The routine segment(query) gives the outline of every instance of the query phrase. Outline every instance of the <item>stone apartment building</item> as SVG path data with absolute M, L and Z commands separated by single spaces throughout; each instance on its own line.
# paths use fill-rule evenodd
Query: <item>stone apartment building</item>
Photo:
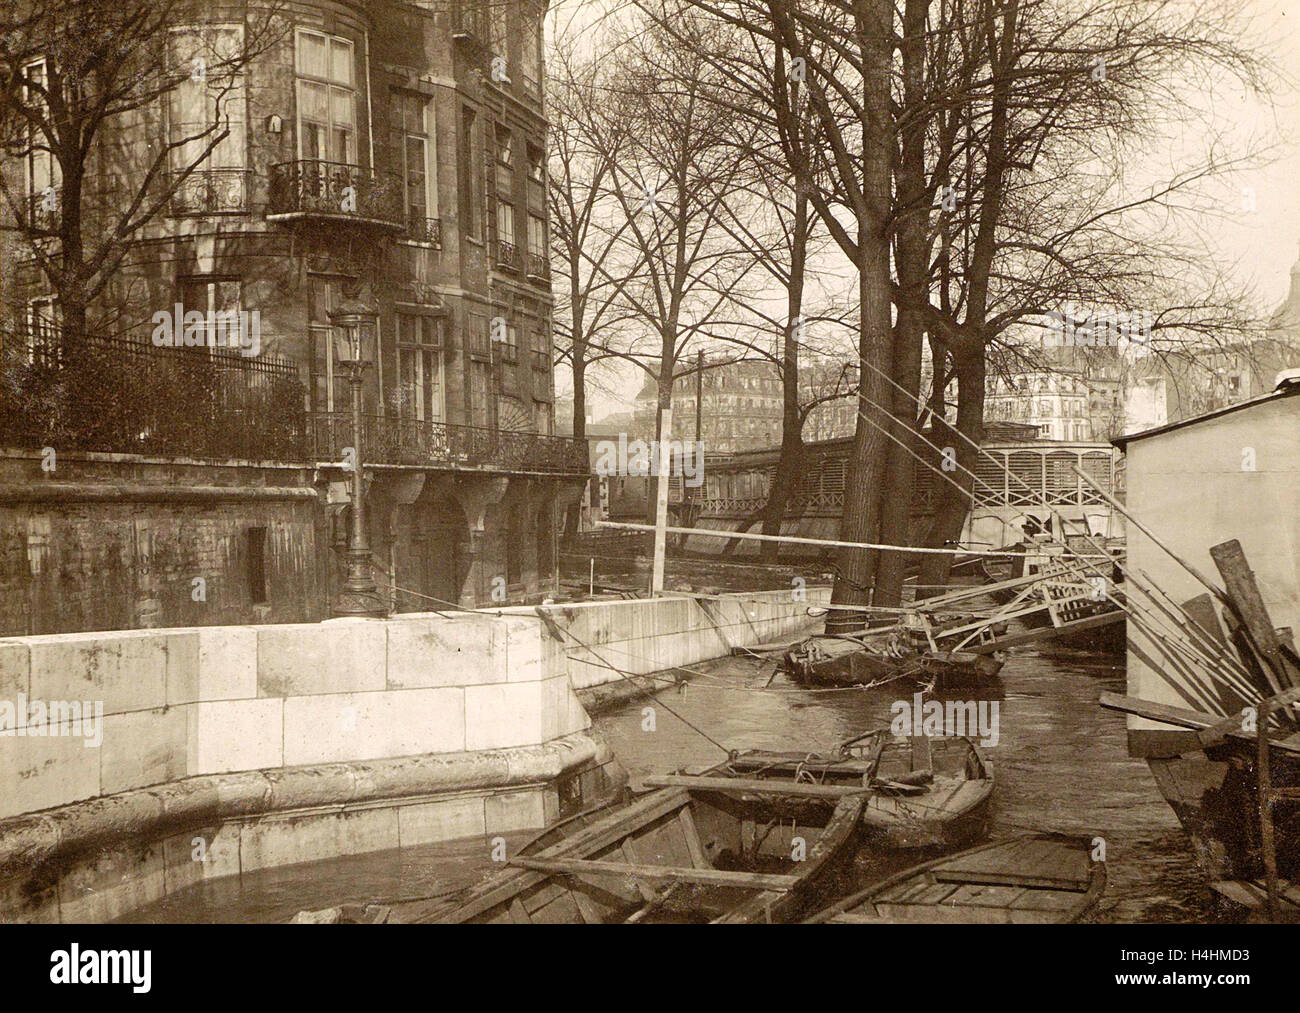
M 400 610 L 537 599 L 557 589 L 556 517 L 581 490 L 588 472 L 586 447 L 555 435 L 547 229 L 542 0 L 299 0 L 275 6 L 273 41 L 229 81 L 186 80 L 157 104 L 103 130 L 116 159 L 98 178 L 131 177 L 158 138 L 183 138 L 215 113 L 214 89 L 221 89 L 226 135 L 143 232 L 124 269 L 92 313 L 90 329 L 113 320 L 113 340 L 139 361 L 196 354 L 153 342 L 158 311 L 257 313 L 258 355 L 223 353 L 222 366 L 264 392 L 267 372 L 301 382 L 301 433 L 273 455 L 256 441 L 258 421 L 243 418 L 239 450 L 196 445 L 160 455 L 143 436 L 57 450 L 71 465 L 53 474 L 40 468 L 39 448 L 0 431 L 0 588 L 10 605 L 0 611 L 0 633 L 322 618 L 337 586 L 351 507 L 346 455 L 353 442 L 348 385 L 335 354 L 330 312 L 357 298 L 377 311 L 377 355 L 364 374 L 362 458 L 366 517 L 377 577 Z M 24 346 L 28 362 L 57 361 L 59 307 L 34 259 L 12 240 L 3 253 L 5 346 Z M 237 45 L 260 5 L 211 2 L 201 23 L 173 26 L 167 59 L 186 62 Z M 36 198 L 60 180 L 48 156 L 5 160 L 6 179 Z M 133 491 L 128 504 L 95 485 L 117 486 L 125 468 Z M 206 577 L 206 603 L 188 593 L 194 576 Z

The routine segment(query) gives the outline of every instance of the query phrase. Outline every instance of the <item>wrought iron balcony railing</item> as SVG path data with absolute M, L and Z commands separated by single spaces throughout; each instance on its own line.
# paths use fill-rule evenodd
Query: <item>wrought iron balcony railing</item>
M 527 256 L 527 275 L 529 279 L 550 283 L 550 269 L 549 258 L 544 254 L 530 252 Z
M 493 265 L 498 268 L 514 272 L 519 270 L 520 251 L 516 246 L 506 241 L 498 240 L 494 242 Z
M 218 169 L 194 170 L 179 186 L 171 198 L 170 213 L 177 217 L 244 213 L 247 209 L 248 189 L 247 185 L 248 173 L 245 169 L 222 168 Z
M 441 219 L 409 216 L 407 224 L 407 238 L 414 242 L 424 243 L 441 248 Z
M 300 160 L 271 166 L 267 213 L 267 220 L 274 221 L 320 218 L 369 224 L 404 232 L 407 227 L 399 178 L 393 173 L 371 171 L 355 165 L 317 160 Z
M 371 415 L 362 416 L 361 463 L 453 469 L 468 468 L 513 472 L 585 475 L 590 471 L 586 441 L 569 438 Z M 345 447 L 353 446 L 352 418 L 349 412 L 311 412 L 308 419 L 316 461 L 343 460 Z

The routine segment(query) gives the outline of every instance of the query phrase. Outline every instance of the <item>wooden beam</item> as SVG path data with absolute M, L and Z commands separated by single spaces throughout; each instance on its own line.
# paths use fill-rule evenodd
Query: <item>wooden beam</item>
M 1178 707 L 1170 706 L 1103 690 L 1098 701 L 1102 707 L 1120 711 L 1194 730 L 1199 730 L 1222 724 L 1223 720 L 1220 716 Z M 1271 745 L 1283 751 L 1300 754 L 1300 744 L 1292 741 L 1270 738 Z M 1230 738 L 1253 742 L 1256 737 L 1238 731 L 1225 733 Z
M 1004 648 L 1054 638 L 1066 633 L 1100 627 L 1127 620 L 1126 613 L 1120 608 L 1082 619 L 1064 623 L 1059 626 L 1041 627 L 1014 634 L 1008 634 L 984 643 L 967 645 L 963 650 L 975 654 L 988 654 Z
M 1244 731 L 1241 727 L 1243 717 L 1239 714 L 1230 716 L 1197 732 L 1198 739 L 1203 746 L 1213 746 L 1223 741 L 1235 731 L 1245 734 L 1254 734 Z M 1300 701 L 1300 687 L 1295 687 L 1268 699 L 1272 703 L 1281 706 Z M 1256 714 L 1257 721 L 1261 719 L 1261 715 Z
M 864 785 L 846 786 L 818 785 L 757 779 L 683 775 L 657 775 L 645 778 L 643 782 L 646 786 L 662 788 L 666 787 L 739 793 L 759 794 L 814 799 L 838 800 L 847 795 L 868 793 L 870 789 Z
M 1260 592 L 1253 572 L 1250 568 L 1239 541 L 1234 539 L 1212 547 L 1209 552 L 1224 581 L 1228 594 L 1255 646 L 1265 661 L 1265 676 L 1274 694 L 1299 683 L 1281 652 L 1281 644 Z
M 728 871 L 575 859 L 547 859 L 518 857 L 510 860 L 509 864 L 534 871 L 571 875 L 624 878 L 637 882 L 644 881 L 677 882 L 778 891 L 788 890 L 800 880 L 797 876 Z

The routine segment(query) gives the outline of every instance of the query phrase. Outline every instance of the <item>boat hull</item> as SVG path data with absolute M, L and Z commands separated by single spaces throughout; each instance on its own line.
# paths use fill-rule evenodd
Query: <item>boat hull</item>
M 1246 745 L 1215 750 L 1212 758 L 1201 751 L 1175 757 L 1146 759 L 1159 789 L 1190 838 L 1197 866 L 1209 881 L 1251 879 L 1263 875 L 1259 844 L 1259 815 L 1253 757 Z M 1273 811 L 1279 874 L 1292 880 L 1300 876 L 1300 808 L 1293 803 L 1277 805 Z M 1274 786 L 1300 786 L 1300 760 L 1275 750 L 1271 755 L 1271 773 Z

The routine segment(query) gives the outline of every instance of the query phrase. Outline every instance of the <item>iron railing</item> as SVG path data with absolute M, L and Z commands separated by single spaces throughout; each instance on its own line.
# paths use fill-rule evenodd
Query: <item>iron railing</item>
M 54 446 L 71 450 L 190 457 L 201 459 L 306 460 L 306 436 L 302 408 L 304 393 L 295 362 L 270 356 L 246 357 L 235 351 L 187 347 L 163 348 L 128 338 L 82 337 L 67 346 L 56 331 L 46 328 L 38 335 L 18 334 L 4 340 L 4 368 L 0 370 L 0 435 L 6 445 L 22 447 Z
M 494 266 L 508 271 L 517 272 L 519 268 L 519 249 L 512 243 L 496 239 L 494 243 L 493 262 Z
M 549 283 L 551 275 L 548 255 L 530 252 L 527 256 L 527 274 L 529 278 L 540 280 Z
M 268 220 L 315 217 L 371 223 L 403 230 L 407 227 L 400 180 L 395 173 L 373 171 L 354 165 L 316 160 L 300 160 L 271 166 L 267 211 Z
M 586 441 L 569 438 L 371 415 L 362 416 L 361 459 L 363 463 L 442 468 L 478 468 L 508 472 L 529 472 L 584 475 L 589 471 Z M 353 446 L 352 418 L 349 412 L 312 412 L 309 416 L 315 461 L 342 460 L 344 448 Z
M 236 168 L 194 170 L 181 182 L 171 198 L 170 207 L 171 214 L 177 217 L 207 215 L 234 214 L 245 212 L 248 208 L 248 170 Z
M 425 243 L 440 248 L 442 235 L 440 219 L 414 216 L 408 216 L 406 234 L 408 239 L 415 242 Z

